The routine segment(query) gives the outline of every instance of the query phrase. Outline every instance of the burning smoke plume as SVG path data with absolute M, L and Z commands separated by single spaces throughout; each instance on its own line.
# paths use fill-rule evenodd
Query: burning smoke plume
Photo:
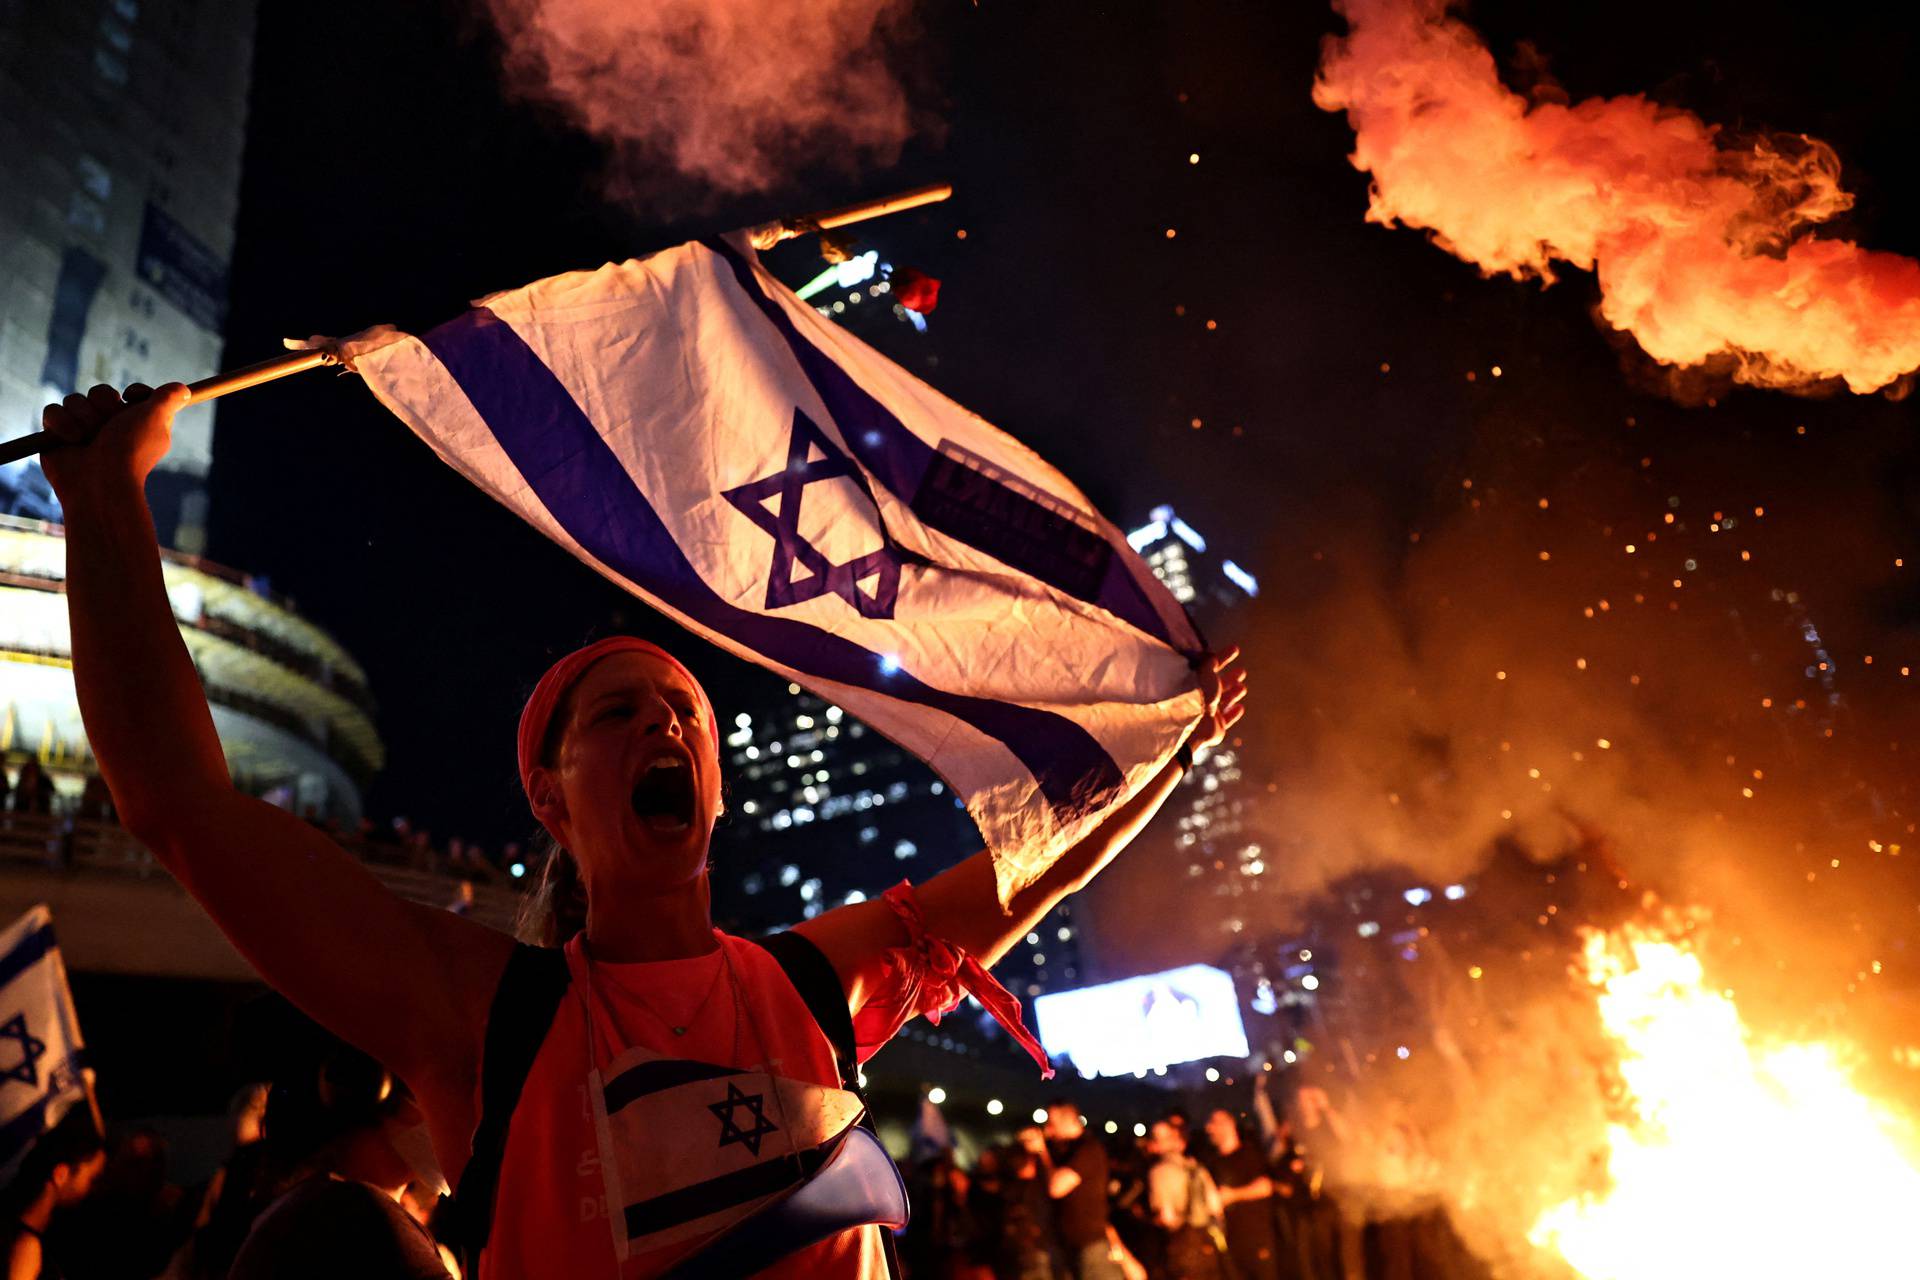
M 1854 1107 L 1847 1141 L 1877 1158 L 1894 1151 L 1904 1185 L 1920 1177 L 1914 1136 L 1878 1138 L 1881 1111 L 1920 1116 L 1912 1027 L 1915 806 L 1909 731 L 1920 692 L 1920 642 L 1892 600 L 1906 565 L 1898 510 L 1868 499 L 1889 463 L 1862 437 L 1806 447 L 1801 472 L 1779 478 L 1795 445 L 1752 446 L 1738 459 L 1675 411 L 1665 428 L 1579 422 L 1591 408 L 1570 388 L 1481 423 L 1482 436 L 1431 491 L 1426 510 L 1392 515 L 1329 491 L 1267 557 L 1269 586 L 1240 630 L 1256 689 L 1238 763 L 1258 784 L 1236 833 L 1173 848 L 1103 872 L 1091 918 L 1145 969 L 1192 959 L 1263 961 L 1278 996 L 1302 994 L 1290 971 L 1309 958 L 1319 977 L 1310 1016 L 1280 1011 L 1274 1080 L 1342 1212 L 1405 1229 L 1423 1250 L 1457 1237 L 1472 1252 L 1427 1273 L 1522 1280 L 1667 1277 L 1748 1221 L 1741 1192 L 1700 1195 L 1658 1222 L 1645 1215 L 1693 1170 L 1718 1167 L 1748 1187 L 1752 1164 L 1692 1139 L 1809 1052 L 1838 1065 L 1750 1123 L 1805 1151 L 1797 1126 L 1832 1138 L 1824 1107 Z M 1715 1077 L 1698 1087 L 1707 1059 L 1613 1036 L 1594 983 L 1579 972 L 1586 931 L 1685 946 L 1704 974 L 1676 994 L 1684 1027 L 1717 1008 Z M 1643 1051 L 1652 1070 L 1683 1072 L 1681 1094 L 1642 1082 L 1640 1117 L 1622 1100 L 1622 1074 Z M 1903 440 L 1904 411 L 1870 403 L 1850 407 Z M 1661 1248 L 1676 1217 L 1694 1225 L 1693 1254 Z M 1804 1258 L 1804 1232 L 1768 1256 Z M 1659 1115 L 1666 1096 L 1699 1113 Z
M 1810 233 L 1851 206 L 1830 147 L 1801 135 L 1736 139 L 1694 116 L 1635 95 L 1570 103 L 1526 98 L 1501 84 L 1493 58 L 1476 33 L 1449 14 L 1446 0 L 1334 0 L 1351 33 L 1328 41 L 1315 90 L 1318 106 L 1346 113 L 1356 135 L 1353 164 L 1372 176 L 1370 220 L 1425 229 L 1439 246 L 1488 273 L 1551 281 L 1556 260 L 1597 274 L 1601 316 L 1665 365 L 1729 364 L 1738 382 L 1794 389 L 1838 379 L 1859 394 L 1889 387 L 1920 366 L 1920 262 Z
M 556 106 L 571 122 L 611 146 L 615 180 L 633 187 L 646 172 L 669 169 L 728 195 L 770 190 L 812 163 L 892 160 L 911 132 L 908 100 L 885 55 L 886 38 L 905 7 L 897 0 L 670 0 L 636 4 L 610 0 L 490 0 L 505 43 L 507 80 L 515 91 Z

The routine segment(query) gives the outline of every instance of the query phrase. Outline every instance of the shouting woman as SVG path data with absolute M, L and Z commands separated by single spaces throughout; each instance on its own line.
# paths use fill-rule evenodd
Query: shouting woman
M 45 428 L 62 442 L 43 461 L 66 515 L 73 669 L 89 739 L 124 823 L 173 873 L 262 977 L 306 1012 L 406 1080 L 425 1113 L 433 1148 L 478 1250 L 480 1280 L 533 1276 L 641 1278 L 666 1273 L 710 1243 L 709 1198 L 754 1171 L 634 1200 L 662 1168 L 690 1158 L 682 1138 L 625 1119 L 703 1075 L 727 1084 L 724 1101 L 709 1105 L 729 1159 L 757 1158 L 807 1096 L 793 1084 L 834 1090 L 909 1017 L 949 1009 L 970 990 L 1028 1044 L 1015 1004 L 983 971 L 1130 842 L 1170 794 L 1195 749 L 1218 743 L 1243 712 L 1244 676 L 1228 652 L 1202 665 L 1207 708 L 1180 756 L 1003 908 L 984 850 L 922 884 L 827 912 L 762 945 L 717 931 L 710 921 L 709 840 L 723 803 L 716 715 L 703 689 L 675 658 L 637 638 L 612 638 L 562 659 L 538 683 L 518 726 L 519 773 L 534 815 L 556 843 L 535 902 L 543 913 L 528 945 L 460 916 L 399 899 L 317 828 L 233 788 L 209 710 L 171 613 L 143 482 L 169 446 L 171 420 L 189 397 L 177 383 L 157 390 L 98 388 L 46 409 Z M 886 1274 L 883 1231 L 871 1226 L 842 1230 L 770 1265 L 767 1276 L 868 1277 Z

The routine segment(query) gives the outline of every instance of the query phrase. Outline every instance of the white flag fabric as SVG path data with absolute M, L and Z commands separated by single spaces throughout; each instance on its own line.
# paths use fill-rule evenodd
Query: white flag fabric
M 1111 525 L 1066 478 L 1024 446 L 919 381 L 793 296 L 739 239 L 713 239 L 492 295 L 455 320 L 418 337 L 379 329 L 340 345 L 378 397 L 454 468 L 584 562 L 704 637 L 835 702 L 922 758 L 955 789 L 994 853 L 1003 899 L 1156 772 L 1183 740 L 1203 709 L 1192 661 L 1204 644 L 1184 611 Z M 1088 448 L 1108 446 L 1089 428 Z
M 0 934 L 0 1167 L 12 1166 L 40 1134 L 52 1126 L 86 1093 L 81 1073 L 84 1062 L 84 1045 L 61 956 L 54 938 L 50 910 L 38 904 Z
M 664 1056 L 636 1046 L 596 1073 L 589 1091 L 616 1252 L 621 1260 L 732 1227 L 818 1169 L 828 1153 L 823 1146 L 859 1119 L 864 1109 L 856 1094 L 775 1075 Z M 713 1123 L 718 1119 L 720 1137 L 714 1142 Z

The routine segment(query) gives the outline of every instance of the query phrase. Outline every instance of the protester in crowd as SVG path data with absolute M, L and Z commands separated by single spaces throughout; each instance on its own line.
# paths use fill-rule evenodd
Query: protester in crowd
M 1055 1203 L 1049 1191 L 1049 1162 L 1045 1133 L 1039 1125 L 1027 1125 L 1016 1136 L 1016 1145 L 1006 1154 L 998 1182 L 999 1204 L 995 1268 L 1002 1280 L 1061 1280 L 1067 1274 L 1056 1228 Z
M 61 1217 L 52 1237 L 70 1280 L 121 1280 L 126 1277 L 149 1277 L 159 1274 L 193 1231 L 198 1201 L 167 1180 L 168 1147 L 164 1139 L 152 1129 L 136 1126 L 110 1134 L 106 1162 L 85 1201 Z
M 1108 1156 L 1099 1137 L 1088 1131 L 1077 1104 L 1067 1099 L 1056 1099 L 1047 1105 L 1044 1133 L 1049 1145 L 1048 1194 L 1055 1203 L 1060 1242 L 1075 1280 L 1124 1280 L 1108 1227 Z
M 56 1214 L 74 1210 L 90 1196 L 107 1160 L 106 1149 L 87 1106 L 73 1106 L 59 1122 L 36 1138 L 3 1196 L 6 1214 L 0 1223 L 6 1246 L 6 1280 L 63 1280 L 65 1273 L 58 1245 L 48 1239 Z
M 9 794 L 9 808 L 16 814 L 46 815 L 52 813 L 55 790 L 53 781 L 44 771 L 37 760 L 30 758 L 21 765 Z
M 1280 1254 L 1273 1209 L 1274 1185 L 1267 1162 L 1258 1150 L 1244 1140 L 1235 1113 L 1217 1107 L 1208 1114 L 1204 1127 L 1212 1150 L 1204 1163 L 1216 1186 L 1224 1214 L 1224 1227 L 1229 1253 L 1240 1280 L 1280 1280 Z
M 265 1119 L 266 1160 L 271 1172 L 271 1199 L 257 1215 L 228 1273 L 231 1280 L 303 1280 L 350 1276 L 379 1280 L 444 1280 L 448 1274 L 432 1236 L 399 1204 L 406 1187 L 422 1175 L 418 1151 L 424 1117 L 408 1089 L 379 1063 L 342 1042 L 319 1038 L 316 1053 L 290 1063 L 273 1082 Z
M 1117 1245 L 1123 1271 L 1127 1271 L 1127 1258 L 1132 1257 L 1142 1269 L 1157 1276 L 1162 1272 L 1164 1260 L 1164 1235 L 1153 1218 L 1149 1200 L 1148 1173 L 1155 1159 L 1146 1150 L 1148 1143 L 1144 1137 L 1135 1137 L 1109 1152 L 1109 1224 Z
M 981 1256 L 983 1244 L 971 1192 L 971 1179 L 949 1148 L 925 1163 L 915 1180 L 925 1191 L 918 1197 L 909 1233 L 913 1238 L 913 1274 L 928 1280 L 993 1280 L 990 1263 Z
M 115 816 L 112 798 L 104 779 L 98 773 L 89 774 L 84 784 L 75 814 L 78 819 L 94 822 L 111 823 L 115 821 Z
M 985 850 L 926 882 L 826 912 L 795 927 L 779 952 L 712 929 L 707 852 L 722 805 L 718 721 L 706 693 L 682 664 L 651 643 L 620 636 L 562 658 L 541 679 L 521 716 L 518 750 L 522 788 L 556 849 L 529 910 L 529 948 L 466 918 L 400 900 L 320 831 L 235 791 L 206 702 L 169 607 L 141 485 L 167 450 L 172 419 L 189 394 L 130 387 L 131 406 L 105 386 L 48 407 L 42 422 L 59 444 L 42 461 L 67 518 L 68 595 L 75 683 L 89 738 L 128 828 L 175 874 L 268 981 L 419 1089 L 444 1168 L 457 1181 L 476 1164 L 464 1221 L 485 1280 L 504 1275 L 654 1275 L 710 1242 L 638 1232 L 621 1202 L 581 1213 L 621 1186 L 621 1167 L 681 1177 L 632 1110 L 610 1122 L 581 1104 L 638 1054 L 745 1069 L 775 1062 L 803 1088 L 835 1088 L 911 1016 L 952 1007 L 970 990 L 1039 1053 L 1009 996 L 983 971 L 1125 847 L 1172 793 L 1192 758 L 1182 753 L 1004 905 Z M 794 1253 L 769 1274 L 876 1278 L 886 1266 L 882 1231 L 867 1224 Z M 1220 742 L 1242 713 L 1245 683 L 1231 652 L 1199 664 L 1205 708 L 1186 745 L 1197 750 Z M 833 1049 L 848 1016 L 856 1049 Z M 503 1016 L 518 1030 L 487 1042 Z M 812 1006 L 789 972 L 817 994 Z
M 203 1188 L 191 1235 L 175 1254 L 164 1274 L 166 1280 L 225 1280 L 233 1258 L 264 1201 L 269 1175 L 264 1158 L 264 1119 L 270 1086 L 256 1081 L 240 1087 L 230 1099 L 227 1110 L 232 1150 Z
M 1187 1151 L 1187 1139 L 1180 1126 L 1170 1119 L 1162 1119 L 1150 1128 L 1151 1149 L 1157 1158 L 1149 1174 L 1150 1203 L 1157 1223 L 1166 1234 L 1166 1274 L 1169 1280 L 1224 1280 L 1221 1199 L 1208 1172 Z

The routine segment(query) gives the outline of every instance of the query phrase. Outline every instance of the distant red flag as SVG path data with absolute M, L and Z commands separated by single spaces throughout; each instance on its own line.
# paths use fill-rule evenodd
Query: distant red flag
M 902 268 L 894 273 L 891 279 L 896 300 L 900 305 L 925 315 L 936 308 L 941 281 L 912 268 Z

